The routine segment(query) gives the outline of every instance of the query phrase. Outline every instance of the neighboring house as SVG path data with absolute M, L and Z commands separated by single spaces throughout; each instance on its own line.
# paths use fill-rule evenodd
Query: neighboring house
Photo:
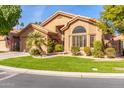
M 40 32 L 44 37 L 47 43 L 47 41 L 49 38 L 58 42 L 59 43 L 63 44 L 64 48 L 64 52 L 70 53 L 71 51 L 71 47 L 73 46 L 77 46 L 83 49 L 83 47 L 87 46 L 92 48 L 93 46 L 93 41 L 96 40 L 102 40 L 102 33 L 101 31 L 95 24 L 97 20 L 95 19 L 83 16 L 76 15 L 59 11 L 60 12 L 57 12 L 51 16 L 45 21 L 40 24 L 41 25 L 34 24 L 30 24 L 28 25 L 23 29 L 19 31 L 12 31 L 9 36 L 10 42 L 11 40 L 10 50 L 15 50 L 15 46 L 19 48 L 17 49 L 20 51 L 28 51 L 28 48 L 26 46 L 26 41 L 28 34 L 33 32 L 36 31 Z M 47 47 L 45 46 L 43 46 L 44 51 L 48 52 L 47 51 Z M 120 48 L 119 46 L 115 46 L 117 50 L 121 49 Z
M 7 41 L 6 38 L 7 40 L 6 36 L 0 36 L 0 51 L 9 51 L 9 42 L 5 42 Z
M 124 55 L 124 35 L 123 34 L 113 37 L 114 42 L 119 42 L 115 45 L 118 46 L 118 49 L 116 49 L 117 53 L 121 55 Z M 120 50 L 120 51 L 119 52 L 119 50 Z

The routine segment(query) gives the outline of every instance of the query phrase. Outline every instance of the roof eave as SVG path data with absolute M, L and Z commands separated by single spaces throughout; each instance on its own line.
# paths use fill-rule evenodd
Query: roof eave
M 94 23 L 96 22 L 96 20 L 88 19 L 89 18 L 84 18 L 80 16 L 76 16 L 76 17 L 69 21 L 65 26 L 61 28 L 62 31 L 66 31 L 64 30 L 68 29 L 69 25 L 77 20 L 82 20 L 87 22 Z

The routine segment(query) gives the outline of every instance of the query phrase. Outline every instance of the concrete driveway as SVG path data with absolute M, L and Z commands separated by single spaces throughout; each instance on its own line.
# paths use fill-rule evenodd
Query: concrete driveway
M 29 56 L 29 54 L 24 52 L 8 52 L 4 53 L 0 53 L 0 60 L 3 59 L 13 58 L 18 57 L 25 56 Z

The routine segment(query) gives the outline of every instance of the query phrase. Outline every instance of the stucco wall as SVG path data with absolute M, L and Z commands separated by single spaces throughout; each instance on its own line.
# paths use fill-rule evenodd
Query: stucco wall
M 38 32 L 40 32 L 34 29 L 28 28 L 30 29 L 28 29 L 20 35 L 20 51 L 28 51 L 27 47 L 26 46 L 27 37 L 29 33 Z M 45 41 L 47 39 L 47 35 L 41 32 L 41 35 L 44 36 Z M 46 48 L 43 44 L 42 48 L 46 53 L 47 51 L 47 46 Z
M 9 51 L 9 49 L 6 45 L 5 36 L 0 36 L 0 51 Z
M 102 34 L 99 30 L 98 32 L 98 28 L 92 24 L 79 20 L 75 21 L 74 23 L 70 24 L 69 28 L 65 31 L 65 47 L 64 45 L 65 52 L 70 52 L 72 45 L 72 39 L 71 34 L 72 36 L 72 31 L 73 31 L 75 27 L 79 26 L 83 26 L 86 30 L 87 44 L 87 46 L 90 46 L 90 35 L 96 35 L 95 39 L 97 40 L 101 40 L 101 36 Z
M 9 48 L 6 47 L 6 43 L 5 40 L 1 40 L 3 41 L 0 41 L 0 51 L 9 51 Z
M 58 16 L 51 21 L 47 24 L 44 26 L 43 27 L 51 31 L 55 32 L 56 30 L 56 26 L 61 25 L 65 25 L 71 18 L 59 15 L 60 16 Z

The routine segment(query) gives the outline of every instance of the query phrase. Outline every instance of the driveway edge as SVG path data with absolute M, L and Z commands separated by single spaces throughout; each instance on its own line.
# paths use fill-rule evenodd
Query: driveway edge
M 13 67 L 5 66 L 0 65 L 0 69 L 2 69 L 8 71 L 12 71 L 20 73 L 32 74 L 39 75 L 55 76 L 72 77 L 87 78 L 124 78 L 124 73 L 97 73 L 83 72 L 68 72 L 54 71 L 40 70 L 34 70 L 30 69 L 18 68 Z

